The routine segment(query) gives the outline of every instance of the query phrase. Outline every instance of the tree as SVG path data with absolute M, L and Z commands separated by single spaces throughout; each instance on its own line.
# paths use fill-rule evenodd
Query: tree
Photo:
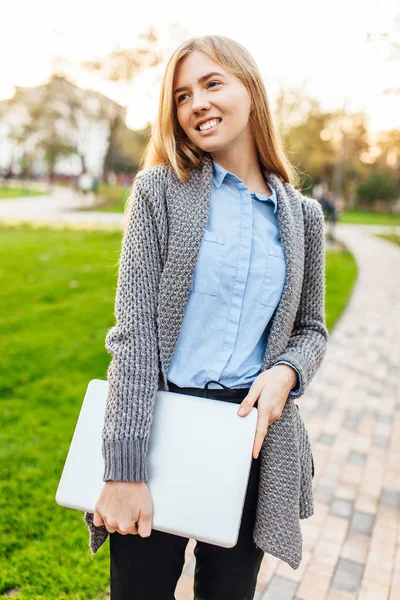
M 95 59 L 81 62 L 81 66 L 86 70 L 100 74 L 102 78 L 118 85 L 126 85 L 131 83 L 143 69 L 151 69 L 159 65 L 162 60 L 161 54 L 158 48 L 158 38 L 153 28 L 149 28 L 147 32 L 140 34 L 139 37 L 143 44 L 138 47 L 127 49 L 118 49 L 114 50 L 102 58 Z M 115 115 L 110 121 L 108 144 L 107 151 L 104 158 L 103 169 L 104 174 L 111 170 L 117 170 L 118 166 L 122 166 L 125 162 L 118 148 L 118 141 L 121 136 L 122 124 L 120 115 Z M 136 157 L 135 165 L 138 162 Z
M 400 166 L 400 129 L 393 129 L 388 131 L 383 131 L 379 133 L 376 145 L 378 152 L 375 163 L 384 168 L 392 168 L 400 178 L 399 170 Z
M 286 153 L 291 161 L 303 172 L 302 188 L 305 193 L 316 183 L 324 183 L 330 188 L 336 187 L 336 193 L 340 195 L 351 196 L 355 186 L 366 173 L 366 166 L 361 160 L 361 154 L 370 150 L 366 117 L 361 113 L 350 114 L 343 108 L 333 111 L 322 110 L 319 101 L 299 88 L 283 88 L 276 99 L 275 114 L 278 127 L 281 134 Z
M 113 116 L 125 111 L 120 106 L 96 92 L 82 90 L 75 85 L 65 76 L 53 74 L 45 84 L 31 88 L 16 88 L 16 92 L 12 98 L 2 103 L 2 114 L 6 118 L 8 113 L 10 123 L 8 137 L 13 140 L 19 153 L 28 157 L 31 164 L 38 155 L 43 156 L 49 170 L 49 175 L 53 179 L 55 168 L 59 159 L 69 156 L 75 155 L 80 158 L 82 170 L 86 168 L 85 159 L 85 149 L 90 138 L 93 127 Z M 19 119 L 16 123 L 12 112 L 19 115 Z
M 375 169 L 369 173 L 364 181 L 357 186 L 357 199 L 362 203 L 371 205 L 376 203 L 376 201 L 388 201 L 390 202 L 399 198 L 400 194 L 400 188 L 399 184 L 395 179 L 392 172 L 388 170 Z

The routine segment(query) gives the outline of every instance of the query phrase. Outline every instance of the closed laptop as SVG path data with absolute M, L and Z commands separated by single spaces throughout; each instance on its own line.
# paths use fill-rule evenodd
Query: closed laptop
M 147 483 L 153 503 L 153 529 L 194 539 L 229 548 L 236 545 L 238 537 L 252 460 L 252 455 L 257 419 L 257 409 L 253 408 L 244 418 L 237 415 L 238 405 L 234 403 L 172 392 L 158 390 L 156 395 L 147 456 L 148 479 Z M 95 379 L 89 382 L 56 494 L 56 502 L 62 506 L 93 513 L 103 485 L 104 462 L 101 450 L 102 432 L 109 382 Z

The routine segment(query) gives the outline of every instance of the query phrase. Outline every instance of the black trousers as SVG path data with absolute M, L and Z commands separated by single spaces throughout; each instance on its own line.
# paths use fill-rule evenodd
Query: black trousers
M 148 538 L 143 538 L 138 535 L 122 535 L 117 532 L 110 534 L 110 570 L 111 600 L 175 600 L 174 592 L 185 562 L 185 550 L 190 538 L 153 530 Z M 264 552 L 255 546 L 252 537 L 255 519 L 259 478 L 259 458 L 253 458 L 237 544 L 232 548 L 225 548 L 198 540 L 195 547 L 194 600 L 253 600 L 257 579 Z M 204 388 L 180 388 L 169 382 L 170 391 L 195 395 L 211 397 L 240 404 L 242 399 L 246 396 L 249 388 L 231 389 L 221 385 L 224 389 L 207 389 L 211 379 Z

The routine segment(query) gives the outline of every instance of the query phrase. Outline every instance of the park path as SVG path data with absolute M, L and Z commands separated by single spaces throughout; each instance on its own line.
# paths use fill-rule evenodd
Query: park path
M 325 360 L 305 393 L 298 403 L 310 435 L 315 463 L 314 493 L 315 511 L 312 517 L 301 522 L 304 541 L 303 559 L 299 569 L 293 570 L 285 563 L 269 555 L 264 556 L 258 579 L 255 600 L 398 600 L 400 596 L 400 307 L 400 247 L 371 234 L 388 231 L 387 227 L 340 225 L 336 229 L 336 237 L 350 249 L 357 261 L 359 273 L 350 302 L 330 336 Z M 123 214 L 77 211 L 76 200 L 59 190 L 53 197 L 22 200 L 0 201 L 0 222 L 33 221 L 56 225 L 70 223 L 78 227 L 123 227 Z M 194 540 L 190 540 L 185 555 L 185 565 L 176 589 L 176 600 L 193 600 Z M 399 227 L 390 229 L 399 233 Z
M 120 213 L 104 212 L 88 210 L 80 210 L 81 207 L 89 208 L 92 196 L 89 195 L 85 197 L 72 189 L 55 185 L 48 196 L 30 197 L 0 200 L 0 224 L 6 224 L 27 222 L 60 227 L 70 225 L 79 228 L 86 228 L 95 227 L 109 229 L 122 229 L 124 221 L 124 215 Z
M 298 403 L 310 434 L 315 462 L 315 514 L 310 518 L 301 522 L 304 544 L 303 559 L 299 569 L 294 570 L 285 563 L 269 555 L 264 556 L 258 579 L 255 600 L 400 600 L 400 268 L 400 247 L 369 234 L 374 229 L 340 224 L 335 235 L 345 243 L 357 260 L 359 274 L 351 300 L 330 336 L 327 352 L 321 367 Z M 193 552 L 195 541 L 189 540 L 184 570 L 177 587 L 176 600 L 192 600 L 194 563 Z

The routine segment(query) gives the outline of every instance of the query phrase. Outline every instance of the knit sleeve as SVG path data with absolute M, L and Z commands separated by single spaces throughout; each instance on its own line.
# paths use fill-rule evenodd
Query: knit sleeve
M 289 396 L 297 396 L 301 389 L 301 375 L 296 367 L 292 364 L 287 361 L 282 360 L 277 363 L 274 364 L 286 364 L 290 366 L 296 371 L 297 377 L 296 382 L 289 393 Z
M 105 348 L 113 356 L 107 371 L 108 393 L 102 437 L 102 449 L 105 465 L 103 480 L 134 481 L 148 481 L 146 458 L 155 397 L 158 389 L 159 366 L 156 321 L 158 290 L 161 273 L 161 259 L 157 236 L 157 229 L 148 191 L 140 177 L 134 181 L 129 198 L 128 220 L 123 237 L 119 266 L 115 305 L 116 324 L 106 333 Z
M 302 396 L 319 367 L 326 352 L 328 333 L 325 316 L 325 250 L 324 217 L 321 207 L 315 200 L 303 197 L 302 202 L 304 221 L 305 249 L 305 259 L 303 283 L 299 305 L 290 339 L 283 353 L 276 358 L 274 365 L 281 361 L 288 361 L 300 374 L 300 389 L 290 395 L 294 399 Z

